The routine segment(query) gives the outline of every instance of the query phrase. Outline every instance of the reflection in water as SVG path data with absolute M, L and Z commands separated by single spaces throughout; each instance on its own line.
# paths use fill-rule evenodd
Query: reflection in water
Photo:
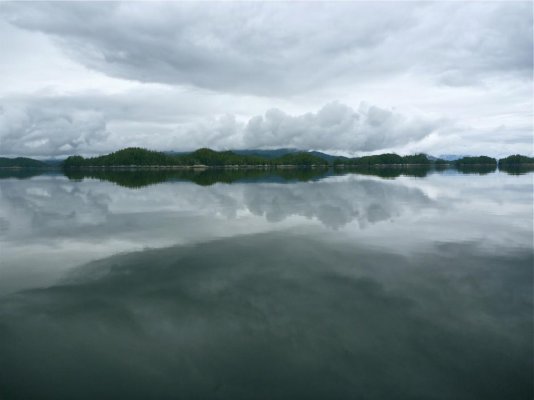
M 59 174 L 61 170 L 54 169 L 32 168 L 0 168 L 0 180 L 5 179 L 27 179 L 38 176 L 43 175 L 48 175 Z
M 392 185 L 376 180 L 361 179 L 342 182 L 321 182 L 311 185 L 304 184 L 273 187 L 265 185 L 253 186 L 244 188 L 244 201 L 248 208 L 253 214 L 266 217 L 268 221 L 274 222 L 281 221 L 291 216 L 300 216 L 317 219 L 329 228 L 339 228 L 353 221 L 357 221 L 360 227 L 387 220 L 400 215 L 408 210 L 419 211 L 431 206 L 440 207 L 420 190 L 402 185 Z
M 77 268 L 67 279 L 49 288 L 25 291 L 4 299 L 0 306 L 0 370 L 2 393 L 7 398 L 248 398 L 501 399 L 531 399 L 532 356 L 532 254 L 526 250 L 510 254 L 486 253 L 478 243 L 438 245 L 430 252 L 401 257 L 394 251 L 378 251 L 339 240 L 332 242 L 316 237 L 278 233 L 229 238 L 191 246 L 166 248 L 111 257 Z
M 64 174 L 71 180 L 81 180 L 85 178 L 90 178 L 114 182 L 123 187 L 136 188 L 169 181 L 190 181 L 203 186 L 207 186 L 217 183 L 237 183 L 252 182 L 289 183 L 297 181 L 310 181 L 322 179 L 334 175 L 358 174 L 376 176 L 384 178 L 394 178 L 402 176 L 424 177 L 434 170 L 429 167 L 419 166 L 421 167 L 412 167 L 348 168 L 331 170 L 303 168 L 277 169 L 216 169 L 194 170 L 81 170 L 67 170 Z
M 233 171 L 228 175 L 211 169 L 186 178 L 182 171 L 134 173 L 105 172 L 107 178 L 52 175 L 0 180 L 0 399 L 67 398 L 216 398 L 525 399 L 532 398 L 532 242 L 533 194 L 531 177 L 495 173 L 486 175 L 430 174 L 423 179 L 401 176 L 394 180 L 354 174 L 316 176 L 314 171 L 282 171 L 254 176 L 255 171 Z
M 70 180 L 80 181 L 84 179 L 95 179 L 113 182 L 120 186 L 131 188 L 138 188 L 159 183 L 175 181 L 189 181 L 202 186 L 208 186 L 217 183 L 271 182 L 284 183 L 289 183 L 297 181 L 310 181 L 322 179 L 331 176 L 351 174 L 374 176 L 385 178 L 397 178 L 402 176 L 423 178 L 431 173 L 456 172 L 466 174 L 476 174 L 483 175 L 495 172 L 497 167 L 488 165 L 477 165 L 445 166 L 438 165 L 434 166 L 382 166 L 370 167 L 366 166 L 358 167 L 335 168 L 330 170 L 303 168 L 275 169 L 191 169 L 183 170 L 161 169 L 82 169 L 58 170 L 42 169 L 0 169 L 0 179 L 14 178 L 25 179 L 44 174 L 65 174 Z M 528 173 L 534 171 L 534 166 L 530 165 L 500 167 L 500 171 L 515 175 Z
M 499 170 L 507 173 L 513 175 L 519 175 L 526 174 L 530 172 L 534 172 L 534 164 L 521 164 L 519 165 L 509 165 L 501 166 L 500 165 Z
M 375 176 L 383 178 L 396 178 L 401 176 L 416 177 L 424 177 L 433 172 L 443 172 L 446 168 L 438 166 L 434 167 L 421 165 L 413 166 L 406 165 L 404 166 L 355 166 L 340 168 L 336 168 L 335 170 L 337 174 L 344 174 L 351 173 L 363 175 Z
M 476 174 L 483 175 L 492 173 L 496 171 L 498 166 L 494 165 L 472 165 L 462 164 L 464 165 L 460 165 L 456 166 L 456 169 L 460 172 L 466 174 Z
M 197 218 L 201 215 L 210 218 L 204 229 L 214 230 L 214 219 L 221 215 L 225 217 L 223 223 L 227 224 L 229 220 L 238 220 L 240 215 L 252 215 L 271 222 L 278 222 L 297 216 L 320 221 L 325 227 L 340 228 L 354 221 L 362 228 L 375 223 L 397 217 L 408 212 L 419 212 L 427 208 L 441 209 L 449 206 L 433 200 L 419 188 L 407 186 L 399 183 L 350 176 L 327 179 L 315 182 L 286 184 L 266 183 L 223 185 L 203 187 L 184 182 L 145 188 L 141 191 L 131 191 L 94 181 L 73 182 L 57 176 L 50 179 L 23 181 L 4 181 L 1 187 L 0 218 L 15 229 L 0 232 L 0 237 L 13 242 L 37 240 L 41 242 L 53 239 L 82 237 L 109 240 L 125 235 L 139 234 L 146 242 L 156 234 L 149 229 L 171 224 L 169 218 L 183 218 L 186 214 Z M 191 227 L 176 220 L 172 229 L 174 239 L 189 236 Z
M 410 179 L 384 180 L 356 175 L 332 176 L 318 181 L 285 183 L 251 183 L 217 184 L 205 187 L 187 182 L 170 182 L 133 190 L 90 179 L 81 182 L 69 180 L 62 176 L 45 176 L 24 180 L 0 180 L 0 274 L 0 292 L 40 284 L 49 284 L 60 271 L 90 260 L 124 251 L 202 241 L 218 237 L 261 232 L 293 227 L 320 228 L 341 230 L 350 237 L 365 229 L 355 240 L 374 240 L 377 244 L 389 240 L 403 241 L 399 248 L 405 247 L 409 239 L 416 246 L 429 240 L 483 240 L 489 244 L 507 243 L 514 246 L 524 246 L 532 242 L 532 183 L 528 176 L 490 176 L 434 174 L 424 179 Z
M 170 181 L 190 181 L 202 186 L 208 186 L 218 183 L 231 183 L 252 181 L 253 182 L 277 182 L 279 183 L 301 181 L 307 181 L 319 179 L 328 175 L 328 171 L 324 169 L 298 168 L 293 169 L 232 169 L 176 170 L 71 170 L 65 171 L 65 175 L 72 180 L 81 180 L 85 178 L 90 178 L 113 182 L 121 186 L 132 188 L 137 188 L 149 185 Z

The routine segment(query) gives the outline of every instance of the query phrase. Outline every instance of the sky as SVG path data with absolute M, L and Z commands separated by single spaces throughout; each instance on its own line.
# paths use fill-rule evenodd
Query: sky
M 424 2 L 219 2 L 215 3 L 141 2 L 0 2 L 0 155 L 43 158 L 102 154 L 133 146 L 165 151 L 186 151 L 208 146 L 216 150 L 289 147 L 352 156 L 387 152 L 502 156 L 519 153 L 533 156 L 533 4 L 529 2 Z

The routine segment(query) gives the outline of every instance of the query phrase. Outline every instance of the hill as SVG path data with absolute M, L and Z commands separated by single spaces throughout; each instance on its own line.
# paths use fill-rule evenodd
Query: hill
M 41 161 L 29 158 L 23 157 L 12 158 L 0 157 L 0 168 L 38 168 L 47 167 L 47 164 Z
M 498 163 L 499 167 L 512 166 L 516 166 L 528 164 L 534 165 L 534 157 L 530 157 L 517 154 L 515 155 L 511 155 L 507 157 L 501 159 L 500 158 Z
M 337 157 L 334 161 L 334 166 L 367 166 L 390 165 L 428 165 L 432 164 L 425 154 L 421 154 L 402 156 L 392 153 L 387 153 L 385 154 L 375 155 L 351 158 L 343 157 Z
M 199 149 L 191 153 L 179 154 L 172 154 L 147 150 L 140 148 L 127 148 L 104 156 L 89 158 L 84 158 L 80 156 L 72 156 L 67 158 L 63 164 L 65 168 L 80 167 L 108 167 L 131 166 L 165 166 L 169 167 L 208 166 L 218 167 L 231 166 L 279 166 L 283 165 L 302 166 L 328 166 L 327 162 L 321 158 L 307 152 L 294 152 L 271 158 L 254 155 L 237 154 L 231 151 L 217 151 L 206 148 Z
M 459 164 L 460 166 L 465 165 L 487 165 L 496 166 L 497 164 L 497 159 L 486 156 L 467 156 L 459 159 L 453 162 L 458 166 Z

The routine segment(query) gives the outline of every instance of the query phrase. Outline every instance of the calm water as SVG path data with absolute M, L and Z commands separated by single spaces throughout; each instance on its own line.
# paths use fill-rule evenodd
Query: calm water
M 481 170 L 481 174 L 400 172 L 383 170 L 379 176 L 308 171 L 272 173 L 250 172 L 116 172 L 69 175 L 3 172 L 0 178 L 0 399 L 255 399 L 533 399 L 533 173 L 516 175 Z

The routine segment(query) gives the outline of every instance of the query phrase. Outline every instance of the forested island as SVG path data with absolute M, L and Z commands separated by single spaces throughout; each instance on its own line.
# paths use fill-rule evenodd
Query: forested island
M 534 171 L 534 157 L 529 157 L 517 154 L 503 158 L 498 161 L 499 170 L 504 171 L 510 174 L 520 174 Z
M 534 165 L 534 157 L 529 157 L 517 154 L 516 155 L 512 155 L 502 159 L 500 159 L 498 163 L 499 167 L 508 167 L 526 165 Z
M 328 162 L 324 159 L 308 152 L 298 152 L 286 154 L 273 158 L 255 155 L 237 154 L 231 151 L 216 151 L 204 148 L 185 154 L 170 154 L 138 148 L 127 148 L 107 155 L 90 158 L 84 158 L 80 156 L 72 156 L 67 158 L 62 165 L 66 168 L 95 167 L 125 167 L 130 166 L 147 167 L 151 166 L 166 167 L 276 167 L 293 166 L 316 167 L 328 167 Z
M 329 166 L 338 167 L 402 166 L 473 166 L 478 165 L 497 166 L 497 159 L 486 156 L 464 157 L 453 161 L 431 158 L 422 153 L 402 156 L 392 153 L 351 158 L 347 157 L 338 157 L 323 153 L 315 152 L 296 151 L 274 156 L 256 154 L 249 152 L 220 151 L 204 148 L 189 153 L 171 154 L 139 148 L 126 148 L 107 155 L 89 158 L 78 156 L 68 157 L 62 165 L 66 168 L 95 167 L 125 167 L 132 166 L 141 167 L 148 166 L 171 167 L 275 167 L 284 166 L 325 167 Z M 531 159 L 524 156 L 512 156 L 517 163 L 516 157 L 520 157 L 519 162 Z
M 472 165 L 478 165 L 497 166 L 497 159 L 486 156 L 477 156 L 473 157 L 469 156 L 460 158 L 456 160 L 450 161 L 438 158 L 432 159 L 423 153 L 412 155 L 401 156 L 394 153 L 387 153 L 385 154 L 375 155 L 352 158 L 342 157 L 337 157 L 334 161 L 334 166 L 378 166 L 383 165 L 387 166 L 396 165 L 418 165 L 422 166 L 437 165 L 451 165 L 455 166 Z
M 350 158 L 313 151 L 300 151 L 292 149 L 217 151 L 205 148 L 185 153 L 167 153 L 135 147 L 130 147 L 102 156 L 85 158 L 79 155 L 71 156 L 62 161 L 41 161 L 24 157 L 10 158 L 0 157 L 0 168 L 49 168 L 60 166 L 67 170 L 82 169 L 158 168 L 164 169 L 217 168 L 283 168 L 288 167 L 354 169 L 388 169 L 412 167 L 440 169 L 455 168 L 464 172 L 475 170 L 486 173 L 496 170 L 497 166 L 503 170 L 523 172 L 534 170 L 534 158 L 521 155 L 512 155 L 499 160 L 486 156 L 468 156 L 453 160 L 446 160 L 429 156 L 423 153 L 402 156 L 394 153 L 390 153 Z
M 392 153 L 387 153 L 385 154 L 375 155 L 351 158 L 343 157 L 337 157 L 332 164 L 337 167 L 344 167 L 355 166 L 359 167 L 363 166 L 384 165 L 421 165 L 425 166 L 433 163 L 425 154 L 421 154 L 402 156 Z

